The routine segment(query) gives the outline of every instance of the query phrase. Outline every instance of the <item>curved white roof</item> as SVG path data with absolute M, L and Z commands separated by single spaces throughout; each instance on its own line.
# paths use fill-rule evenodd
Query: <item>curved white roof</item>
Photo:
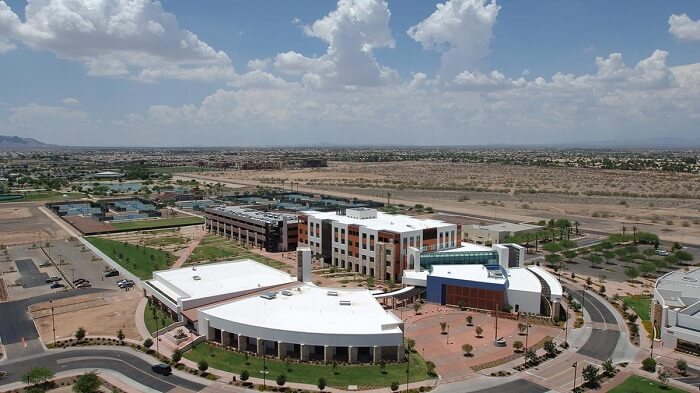
M 364 289 L 355 290 L 317 287 L 309 284 L 305 284 L 283 291 L 289 295 L 279 292 L 273 300 L 259 296 L 251 297 L 199 310 L 198 320 L 208 319 L 211 326 L 227 331 L 268 340 L 315 345 L 400 345 L 402 338 L 402 321 L 389 311 L 383 309 L 368 290 Z
M 558 279 L 549 272 L 539 266 L 533 265 L 526 268 L 534 272 L 539 276 L 544 279 L 547 284 L 550 288 L 552 298 L 556 297 L 561 298 L 563 294 L 563 290 L 561 284 Z

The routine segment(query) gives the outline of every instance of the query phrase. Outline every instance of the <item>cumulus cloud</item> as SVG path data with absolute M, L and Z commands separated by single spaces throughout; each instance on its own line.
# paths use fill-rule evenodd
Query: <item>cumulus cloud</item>
M 672 14 L 669 18 L 668 22 L 669 24 L 669 31 L 676 39 L 688 41 L 700 40 L 700 20 L 694 21 L 686 14 Z
M 53 52 L 58 58 L 77 61 L 85 65 L 89 75 L 130 77 L 143 80 L 174 79 L 209 80 L 232 78 L 234 72 L 230 58 L 222 51 L 216 51 L 190 31 L 180 28 L 174 15 L 164 11 L 159 1 L 146 0 L 96 0 L 88 2 L 72 0 L 29 0 L 25 9 L 25 21 L 21 22 L 17 16 L 4 1 L 0 0 L 0 37 L 0 51 L 13 45 L 11 40 L 22 43 L 34 49 Z
M 63 99 L 62 98 L 61 102 L 66 105 L 77 105 L 81 102 L 79 100 L 75 98 L 68 97 Z
M 393 47 L 394 41 L 389 27 L 390 13 L 387 2 L 382 0 L 339 0 L 336 8 L 326 16 L 302 28 L 306 35 L 323 40 L 328 44 L 327 53 L 318 57 L 308 57 L 294 51 L 279 53 L 274 60 L 275 69 L 283 73 L 293 75 L 304 75 L 304 81 L 318 87 L 343 86 L 370 86 L 377 85 L 396 79 L 398 75 L 394 70 L 380 65 L 374 57 L 373 51 L 378 48 Z
M 407 34 L 425 49 L 441 52 L 441 67 L 439 73 L 440 78 L 447 81 L 451 80 L 464 71 L 473 71 L 479 68 L 481 62 L 488 54 L 489 48 L 493 34 L 493 27 L 496 21 L 500 8 L 495 1 L 485 0 L 449 0 L 444 3 L 437 5 L 436 11 L 424 20 L 408 29 Z

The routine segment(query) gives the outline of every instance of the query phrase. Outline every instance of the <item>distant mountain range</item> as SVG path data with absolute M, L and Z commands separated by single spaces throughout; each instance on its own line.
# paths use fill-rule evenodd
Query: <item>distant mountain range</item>
M 28 149 L 37 149 L 57 147 L 57 145 L 48 144 L 44 143 L 32 138 L 26 138 L 15 136 L 6 136 L 0 135 L 0 149 L 4 149 L 6 150 L 11 149 L 15 150 Z

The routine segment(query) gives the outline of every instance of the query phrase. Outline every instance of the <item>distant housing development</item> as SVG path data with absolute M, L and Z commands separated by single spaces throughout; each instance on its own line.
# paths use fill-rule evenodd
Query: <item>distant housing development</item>
M 652 307 L 652 321 L 660 335 L 665 347 L 673 348 L 694 353 L 700 355 L 700 269 L 696 268 L 689 271 L 679 270 L 668 273 L 657 280 L 654 291 L 654 301 Z

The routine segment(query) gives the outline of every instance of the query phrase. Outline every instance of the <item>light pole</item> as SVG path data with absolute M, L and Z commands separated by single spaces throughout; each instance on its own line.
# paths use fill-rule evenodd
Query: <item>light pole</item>
M 582 314 L 583 314 L 585 307 L 585 297 L 587 286 L 588 285 L 584 285 L 583 287 L 582 294 L 582 311 L 581 309 Z
M 574 372 L 573 387 L 573 391 L 577 390 L 576 389 L 576 385 L 577 371 L 577 362 L 574 362 L 573 366 L 575 370 Z
M 53 336 L 53 340 L 54 346 L 56 343 L 56 334 L 55 323 L 54 312 L 54 308 L 52 305 L 52 300 L 50 300 L 51 308 L 52 326 Z
M 570 302 L 567 302 L 567 306 L 565 322 L 565 339 L 564 341 L 565 347 L 569 348 L 568 347 L 568 320 L 569 316 Z
M 449 344 L 449 330 L 450 326 L 451 325 L 447 324 L 447 331 L 446 340 L 446 344 Z
M 495 334 L 494 341 L 498 340 L 498 304 L 496 304 L 496 309 L 494 310 L 495 318 Z
M 266 391 L 266 376 L 267 372 L 266 361 L 266 357 L 264 353 L 263 355 L 263 372 L 262 370 L 263 375 L 263 379 L 264 391 Z
M 655 331 L 656 321 L 655 319 L 653 322 L 652 330 L 653 328 L 654 333 L 652 333 L 651 344 L 651 349 L 650 358 L 654 359 L 653 358 L 654 344 L 655 335 Z
M 529 319 L 526 318 L 526 336 L 525 351 L 527 354 L 528 349 L 529 333 Z

